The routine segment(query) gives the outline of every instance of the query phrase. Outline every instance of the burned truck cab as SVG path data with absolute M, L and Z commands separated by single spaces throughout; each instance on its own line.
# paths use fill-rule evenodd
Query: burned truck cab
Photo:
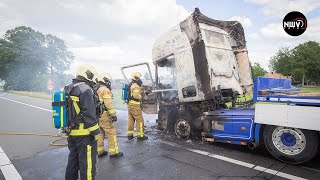
M 205 16 L 196 8 L 191 15 L 157 39 L 153 45 L 152 54 L 152 60 L 155 66 L 155 81 L 153 90 L 149 91 L 142 102 L 142 109 L 147 113 L 157 113 L 149 111 L 157 104 L 159 129 L 175 131 L 176 134 L 181 137 L 188 137 L 194 133 L 203 131 L 203 123 L 202 119 L 204 112 L 226 108 L 226 103 L 234 101 L 238 95 L 252 91 L 252 80 L 250 67 L 243 28 L 239 22 L 233 21 L 221 21 L 212 19 Z
M 156 67 L 156 92 L 158 93 L 159 111 L 158 118 L 159 127 L 166 129 L 179 129 L 179 121 L 182 121 L 181 126 L 189 126 L 181 129 L 202 129 L 201 117 L 203 112 L 210 111 L 217 109 L 226 108 L 225 104 L 236 99 L 238 94 L 248 93 L 252 92 L 252 80 L 251 73 L 243 28 L 239 22 L 233 21 L 220 21 L 208 18 L 197 9 L 188 18 L 168 31 L 154 42 L 152 54 L 153 62 Z M 191 135 L 188 131 L 185 135 Z

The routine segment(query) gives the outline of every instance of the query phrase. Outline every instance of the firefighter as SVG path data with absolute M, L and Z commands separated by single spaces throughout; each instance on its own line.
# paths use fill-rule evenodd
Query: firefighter
M 72 180 L 79 179 L 78 172 L 80 169 L 80 179 L 85 180 L 83 179 L 89 180 L 94 179 L 96 171 L 97 142 L 99 132 L 99 128 L 97 116 L 97 95 L 93 92 L 94 79 L 96 72 L 95 68 L 85 64 L 78 67 L 76 74 L 76 78 L 72 80 L 72 84 L 65 87 L 65 91 L 68 97 L 68 124 L 66 132 L 68 136 L 68 147 L 70 152 L 68 158 L 68 163 L 66 169 L 65 180 Z
M 128 132 L 127 130 L 128 140 L 134 139 L 133 138 L 134 123 L 136 122 L 136 135 L 138 140 L 146 140 L 149 138 L 148 137 L 144 135 L 144 120 L 142 115 L 141 104 L 142 95 L 141 94 L 141 88 L 142 82 L 140 78 L 141 78 L 141 74 L 138 72 L 136 72 L 131 75 L 132 81 L 129 85 L 128 114 Z
M 114 123 L 112 123 L 117 121 L 117 116 L 112 104 L 111 82 L 112 77 L 108 73 L 104 73 L 98 75 L 96 87 L 100 102 L 104 103 L 105 107 L 104 111 L 100 119 L 99 117 L 100 132 L 98 140 L 98 157 L 101 157 L 107 155 L 109 150 L 110 159 L 111 158 L 122 157 L 123 153 L 119 151 L 118 147 L 117 138 L 116 128 Z M 108 140 L 108 151 L 105 151 L 104 146 L 104 139 L 106 133 Z

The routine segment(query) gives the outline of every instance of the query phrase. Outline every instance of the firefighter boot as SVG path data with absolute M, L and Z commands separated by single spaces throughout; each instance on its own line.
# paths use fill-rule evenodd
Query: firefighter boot
M 148 140 L 148 137 L 144 135 L 143 137 L 137 137 L 137 140 L 140 141 Z
M 99 152 L 98 157 L 102 157 L 109 154 L 108 153 L 107 151 L 104 151 L 100 153 Z
M 129 135 L 128 138 L 128 140 L 132 140 L 133 139 L 133 135 Z
M 110 155 L 110 158 L 115 158 L 122 157 L 123 156 L 123 152 L 119 152 L 119 153 L 112 155 Z

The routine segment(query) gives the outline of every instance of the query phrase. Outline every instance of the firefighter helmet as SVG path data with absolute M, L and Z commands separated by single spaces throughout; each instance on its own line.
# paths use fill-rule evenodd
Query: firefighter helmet
M 142 76 L 140 72 L 136 72 L 132 74 L 131 77 L 132 79 L 139 80 L 141 77 Z
M 97 77 L 97 83 L 100 82 L 100 81 L 105 83 L 109 81 L 110 83 L 112 79 L 112 78 L 110 74 L 108 73 L 99 73 Z
M 76 74 L 77 78 L 79 76 L 84 78 L 88 80 L 89 81 L 94 81 L 96 77 L 97 73 L 96 69 L 92 66 L 87 64 L 84 64 L 80 65 L 77 69 Z

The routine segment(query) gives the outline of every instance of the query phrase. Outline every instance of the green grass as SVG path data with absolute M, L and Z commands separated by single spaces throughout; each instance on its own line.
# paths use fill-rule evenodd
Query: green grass
M 244 94 L 246 95 L 241 95 L 237 98 L 237 102 L 246 101 L 248 101 L 252 99 L 253 98 L 253 94 Z M 232 103 L 230 102 L 225 104 L 228 105 L 226 106 L 230 108 L 232 105 Z
M 113 91 L 112 89 L 113 97 L 113 104 L 115 109 L 123 110 L 127 110 L 127 105 L 121 98 L 122 90 L 120 89 L 114 89 Z M 42 92 L 38 92 L 20 91 L 15 91 L 11 90 L 7 92 L 9 93 L 16 94 L 26 96 L 38 98 L 45 99 L 50 99 L 51 101 L 52 95 Z
M 302 92 L 320 92 L 320 87 L 303 87 L 301 91 Z
M 44 99 L 51 99 L 52 97 L 51 95 L 43 92 L 37 92 L 21 91 L 15 91 L 11 90 L 7 92 L 10 93 L 11 93 L 20 95 L 32 97 Z

